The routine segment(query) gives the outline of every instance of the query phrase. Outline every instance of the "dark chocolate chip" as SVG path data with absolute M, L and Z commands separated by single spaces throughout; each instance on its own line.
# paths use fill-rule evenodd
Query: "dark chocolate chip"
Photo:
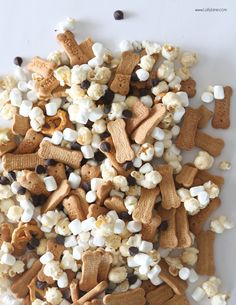
M 113 14 L 115 20 L 120 20 L 124 19 L 124 15 L 123 11 L 119 10 L 116 10 Z
M 106 157 L 101 151 L 97 151 L 96 153 L 95 151 L 94 158 L 97 162 L 102 162 Z
M 14 58 L 14 64 L 18 66 L 21 66 L 23 62 L 23 59 L 20 57 L 18 56 Z
M 129 175 L 127 178 L 128 184 L 131 186 L 135 186 L 136 184 L 136 179 L 133 177 Z
M 91 186 L 89 180 L 88 182 L 84 181 L 82 182 L 81 183 L 80 187 L 86 192 L 90 191 L 91 190 Z
M 49 159 L 45 160 L 45 165 L 48 166 L 55 166 L 57 163 L 57 161 L 53 159 Z
M 8 174 L 9 178 L 15 181 L 16 179 L 16 173 L 13 171 L 9 171 Z
M 74 169 L 71 167 L 67 165 L 65 169 L 66 174 L 67 178 L 68 179 L 71 173 L 74 172 Z
M 104 107 L 104 113 L 107 114 L 109 113 L 111 109 L 111 105 L 109 104 L 105 104 Z
M 139 249 L 136 247 L 131 246 L 129 249 L 129 252 L 131 256 L 134 256 L 139 253 Z
M 168 222 L 166 221 L 162 221 L 159 227 L 160 230 L 162 231 L 166 231 L 168 228 Z
M 104 102 L 104 104 L 111 104 L 114 98 L 114 93 L 109 89 L 108 89 L 103 96 Z
M 154 86 L 159 85 L 157 84 L 161 81 L 157 78 L 156 78 L 152 80 L 152 86 Z
M 133 72 L 131 75 L 131 81 L 135 82 L 139 81 L 139 79 L 136 73 L 137 72 Z
M 63 298 L 67 300 L 67 301 L 71 303 L 72 302 L 71 297 L 70 289 L 67 289 L 63 291 Z
M 39 240 L 34 237 L 32 237 L 32 239 L 30 241 L 27 246 L 29 250 L 33 250 L 38 247 L 40 242 L 39 241 Z
M 139 93 L 141 97 L 144 96 L 148 95 L 149 93 L 149 89 L 143 88 L 139 90 Z
M 38 174 L 42 174 L 46 173 L 46 168 L 42 165 L 38 165 L 37 167 L 36 165 L 35 172 Z
M 111 151 L 111 147 L 110 143 L 109 143 L 105 141 L 101 143 L 100 146 L 101 151 L 106 152 L 110 152 Z
M 119 213 L 119 217 L 120 219 L 129 221 L 132 220 L 132 215 L 129 215 L 128 212 L 124 211 L 124 212 Z
M 17 191 L 17 194 L 22 195 L 24 195 L 26 192 L 26 188 L 25 188 L 21 186 L 20 186 Z
M 133 165 L 132 161 L 126 161 L 123 165 L 124 170 L 126 170 L 126 171 L 132 168 L 133 166 Z
M 0 184 L 3 185 L 9 185 L 11 182 L 7 177 L 3 176 L 1 176 L 0 179 Z
M 33 205 L 36 207 L 41 205 L 45 203 L 47 199 L 47 196 L 42 194 L 40 195 L 33 195 L 31 196 Z
M 132 111 L 131 111 L 127 109 L 125 109 L 124 111 L 123 109 L 122 116 L 127 119 L 132 117 L 133 114 Z
M 36 286 L 38 289 L 42 289 L 46 288 L 47 284 L 46 282 L 41 281 L 37 280 L 36 282 Z
M 84 80 L 80 85 L 81 88 L 85 90 L 87 90 L 88 89 L 90 85 L 90 81 L 88 80 Z
M 128 275 L 128 279 L 129 285 L 133 285 L 135 282 L 136 284 L 136 282 L 138 278 L 138 276 L 134 274 L 130 274 L 132 275 Z
M 80 144 L 76 142 L 72 142 L 71 145 L 71 149 L 73 150 L 80 151 L 81 149 L 81 145 Z
M 58 244 L 64 245 L 65 237 L 61 235 L 57 235 L 55 239 Z
M 80 165 L 81 167 L 86 164 L 88 160 L 84 158 L 83 158 L 80 163 Z
M 100 135 L 101 139 L 104 139 L 109 137 L 110 135 L 111 134 L 107 131 L 106 131 L 101 134 Z

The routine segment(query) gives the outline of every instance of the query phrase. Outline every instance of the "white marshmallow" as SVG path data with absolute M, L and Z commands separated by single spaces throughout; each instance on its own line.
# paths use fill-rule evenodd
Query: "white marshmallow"
M 68 278 L 66 272 L 63 272 L 61 276 L 58 278 L 57 283 L 58 287 L 61 288 L 66 288 L 68 285 Z
M 81 152 L 82 152 L 85 159 L 90 159 L 94 157 L 94 152 L 91 146 L 92 145 L 83 145 L 85 146 L 81 146 Z
M 71 142 L 77 141 L 76 140 L 78 136 L 78 132 L 77 131 L 70 128 L 65 128 L 63 132 L 64 141 L 65 140 Z
M 196 187 L 191 187 L 189 191 L 190 191 L 190 195 L 193 197 L 195 197 L 199 195 L 199 193 L 205 190 L 204 187 L 205 186 L 194 186 Z
M 184 107 L 180 107 L 174 112 L 173 117 L 173 119 L 175 123 L 179 123 L 184 115 L 185 113 L 185 109 Z
M 124 193 L 113 189 L 112 191 L 111 189 L 110 196 L 110 197 L 117 196 L 123 198 L 124 198 Z
M 137 264 L 141 266 L 142 265 L 146 265 L 150 266 L 153 262 L 152 258 L 148 255 L 143 253 L 139 253 L 134 256 L 134 260 Z
M 16 260 L 16 258 L 12 255 L 8 253 L 4 253 L 1 257 L 1 264 L 5 264 L 9 266 L 13 266 L 15 264 Z
M 28 91 L 26 95 L 28 100 L 34 102 L 36 102 L 38 99 L 37 92 L 33 90 L 29 90 L 31 91 Z
M 20 107 L 20 106 L 22 102 L 22 95 L 21 91 L 17 88 L 13 88 L 10 92 L 9 96 L 11 103 L 13 106 Z
M 137 71 L 136 69 L 136 74 L 138 78 L 140 81 L 144 81 L 148 80 L 149 76 L 149 72 L 148 72 L 143 69 L 138 69 Z
M 130 287 L 128 288 L 132 289 L 130 290 L 138 288 L 142 285 L 142 281 L 138 278 L 136 282 L 134 284 L 130 285 Z
M 91 186 L 91 190 L 93 191 L 97 191 L 98 187 L 104 183 L 104 180 L 101 178 L 92 178 L 90 182 Z
M 72 172 L 69 176 L 68 181 L 70 184 L 72 189 L 74 189 L 78 188 L 81 182 L 81 178 L 80 175 L 74 172 Z
M 91 217 L 83 221 L 82 222 L 82 228 L 83 232 L 87 232 L 90 231 L 96 227 L 95 222 L 96 224 L 96 221 L 94 217 Z
M 21 186 L 19 182 L 15 181 L 11 184 L 11 191 L 15 194 L 17 194 L 19 187 Z
M 95 235 L 93 239 L 93 242 L 94 246 L 99 247 L 103 247 L 105 244 L 105 240 L 102 236 L 96 235 Z
M 48 263 L 54 259 L 54 257 L 53 253 L 52 253 L 48 251 L 49 252 L 47 252 L 40 257 L 40 262 L 44 265 Z
M 89 112 L 87 109 L 83 108 L 81 109 L 80 109 L 78 113 L 76 115 L 76 122 L 82 124 L 86 124 L 88 122 Z
M 133 267 L 138 267 L 139 266 L 139 262 L 138 264 L 134 259 L 134 257 L 128 257 L 127 259 L 127 263 L 128 267 L 135 268 Z
M 126 97 L 126 96 L 119 94 L 116 93 L 114 96 L 113 101 L 115 103 L 121 103 L 125 101 Z
M 153 170 L 153 168 L 151 164 L 150 163 L 146 163 L 140 167 L 139 172 L 143 174 L 149 173 L 149 172 Z
M 119 219 L 118 218 L 115 222 L 114 226 L 114 230 L 112 231 L 116 234 L 120 234 L 123 233 L 123 232 L 125 228 L 125 222 L 123 220 Z
M 154 139 L 161 141 L 164 140 L 165 136 L 165 132 L 163 131 L 164 130 L 158 127 L 155 127 L 152 132 L 151 135 Z
M 133 233 L 140 232 L 142 228 L 142 224 L 140 222 L 134 221 L 129 221 L 127 225 L 128 232 L 129 231 Z
M 133 166 L 137 168 L 140 168 L 142 165 L 142 160 L 138 157 L 136 157 L 133 161 Z
M 51 139 L 51 143 L 55 145 L 60 145 L 63 139 L 63 133 L 60 131 L 57 130 L 55 131 L 54 132 Z
M 69 225 L 68 226 L 73 235 L 77 235 L 81 233 L 82 232 L 82 228 L 81 221 L 78 219 L 74 219 L 76 220 L 71 221 Z
M 139 268 L 139 272 L 141 275 L 145 275 L 149 272 L 150 268 L 148 265 L 141 265 Z
M 150 242 L 146 241 L 142 241 L 140 246 L 139 247 L 139 251 L 147 253 L 151 251 L 152 249 L 153 251 L 153 244 Z
M 33 103 L 32 102 L 27 100 L 23 100 L 20 106 L 19 114 L 22 116 L 27 117 L 29 117 L 29 114 L 33 106 Z
M 218 100 L 223 99 L 224 99 L 224 87 L 219 85 L 215 85 L 213 88 L 214 98 L 216 99 L 220 99 Z
M 45 105 L 46 110 L 46 114 L 49 116 L 53 116 L 56 115 L 58 108 L 56 103 L 54 102 L 50 102 Z
M 106 215 L 111 218 L 112 218 L 113 221 L 117 221 L 115 220 L 119 219 L 119 217 L 116 211 L 112 210 L 110 211 L 106 214 Z
M 104 61 L 103 62 L 103 57 L 99 56 L 101 57 L 95 57 L 93 58 L 88 61 L 88 65 L 92 68 L 96 68 L 94 67 L 98 66 L 102 65 Z
M 55 103 L 57 105 L 57 109 L 59 109 L 61 107 L 62 103 L 62 99 L 60 98 L 51 98 L 50 101 L 50 103 Z
M 55 178 L 53 176 L 49 176 L 44 178 L 43 177 L 45 185 L 47 190 L 50 192 L 51 192 L 57 189 L 57 184 Z
M 155 277 L 150 280 L 153 285 L 158 286 L 164 282 L 157 276 Z
M 196 273 L 194 269 L 193 270 L 191 267 L 189 276 L 188 281 L 191 283 L 195 283 L 199 278 L 198 274 Z
M 179 275 L 180 279 L 185 280 L 187 280 L 189 278 L 190 274 L 190 269 L 185 267 L 181 268 L 179 271 Z
M 150 95 L 145 95 L 147 96 L 142 96 L 140 99 L 143 104 L 149 108 L 151 108 L 153 104 L 153 101 Z
M 171 130 L 171 132 L 173 137 L 177 137 L 179 135 L 180 131 L 180 127 L 178 125 L 174 125 Z
M 105 50 L 103 44 L 97 42 L 93 44 L 92 49 L 95 56 L 96 57 L 103 57 Z
M 210 200 L 209 195 L 206 191 L 203 191 L 199 193 L 197 198 L 200 203 L 200 207 L 203 208 L 205 208 L 208 204 Z
M 21 221 L 26 223 L 31 221 L 32 217 L 33 217 L 34 211 L 33 209 L 25 209 L 21 217 Z
M 24 81 L 19 81 L 17 85 L 18 89 L 22 92 L 27 92 L 28 90 L 28 86 L 26 82 Z
M 158 277 L 158 276 L 161 271 L 161 267 L 160 269 L 159 265 L 154 266 L 150 271 L 149 271 L 147 275 L 150 280 L 154 279 L 154 278 Z
M 96 201 L 97 195 L 96 197 L 96 192 L 94 191 L 90 191 L 86 193 L 86 200 L 88 203 L 92 203 Z
M 77 240 L 75 236 L 73 235 L 69 235 L 71 236 L 67 236 L 65 239 L 64 246 L 67 248 L 73 247 L 77 245 Z
M 82 258 L 83 248 L 80 246 L 76 246 L 74 247 L 73 248 L 73 252 L 72 254 L 74 259 L 79 260 Z
M 189 100 L 188 96 L 186 92 L 181 91 L 176 93 L 179 97 L 180 97 L 181 103 L 183 107 L 187 107 L 189 104 Z
M 214 97 L 212 93 L 210 92 L 203 92 L 203 94 L 201 96 L 201 100 L 205 103 L 211 103 L 214 99 Z
M 164 152 L 164 143 L 159 141 L 157 141 L 156 143 L 155 141 L 154 148 L 154 152 L 155 156 L 160 158 L 160 156 L 161 158 Z
M 119 45 L 121 53 L 122 52 L 129 51 L 133 51 L 133 47 L 131 42 L 127 40 L 122 40 Z
M 194 300 L 199 303 L 205 296 L 206 295 L 204 290 L 200 287 L 198 287 L 193 291 L 192 295 L 191 295 Z

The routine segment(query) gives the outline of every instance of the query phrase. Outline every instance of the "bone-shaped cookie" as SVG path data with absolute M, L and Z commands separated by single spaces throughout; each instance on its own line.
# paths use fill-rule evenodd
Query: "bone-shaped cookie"
M 28 117 L 24 117 L 18 114 L 14 114 L 12 122 L 12 126 L 11 129 L 12 133 L 16 135 L 20 135 L 24 136 L 26 133 L 29 128 L 30 130 L 30 121 Z
M 31 171 L 25 170 L 22 175 L 19 179 L 19 183 L 25 188 L 31 192 L 32 194 L 37 195 L 43 194 L 47 196 L 50 194 L 47 190 L 45 184 L 41 179 L 37 173 Z
M 5 171 L 19 170 L 28 169 L 36 169 L 34 168 L 38 165 L 42 165 L 44 164 L 44 160 L 37 154 L 39 153 L 25 154 L 19 154 L 13 155 L 15 154 L 6 153 L 2 158 L 3 167 Z
M 87 302 L 92 300 L 98 296 L 105 291 L 105 290 L 108 286 L 108 283 L 106 281 L 102 281 L 93 288 L 90 290 L 77 301 L 72 304 L 73 305 L 83 305 Z M 94 305 L 97 303 L 91 303 Z
M 117 162 L 122 163 L 126 161 L 131 161 L 134 157 L 135 156 L 134 152 L 131 147 L 129 141 L 125 128 L 126 125 L 124 120 L 122 119 L 116 119 L 115 121 L 111 121 L 107 124 L 107 128 L 111 135 L 114 145 L 116 152 L 116 158 Z
M 32 129 L 29 129 L 26 133 L 24 138 L 19 144 L 17 148 L 14 152 L 16 154 L 21 154 L 32 153 L 36 151 L 43 138 L 43 135 L 37 132 Z
M 195 145 L 203 150 L 207 151 L 209 154 L 215 157 L 221 154 L 221 152 L 224 147 L 224 143 L 223 139 L 219 138 L 215 138 L 203 132 L 199 131 L 197 131 L 195 137 Z
M 164 284 L 159 286 L 158 287 L 151 291 L 146 294 L 146 299 L 149 305 L 162 305 L 172 297 L 174 296 L 174 292 L 173 291 L 168 285 Z
M 4 154 L 9 153 L 13 151 L 14 151 L 17 146 L 16 142 L 11 140 L 4 142 L 0 144 L 0 156 L 1 158 Z
M 192 240 L 189 229 L 189 224 L 188 219 L 187 212 L 184 207 L 184 205 L 182 205 L 176 209 L 176 215 L 175 213 L 176 223 L 176 233 L 178 241 L 178 247 L 181 248 L 186 248 L 191 246 L 192 242 Z
M 190 304 L 186 296 L 184 295 L 175 295 L 174 297 L 168 300 L 165 304 L 166 305 L 188 305 Z
M 160 226 L 161 222 L 161 218 L 154 209 L 152 218 L 150 222 L 142 225 L 142 231 L 141 229 L 142 239 L 148 241 L 153 242 L 156 236 L 157 232 L 157 228 Z
M 103 299 L 103 303 L 106 305 L 124 305 L 122 304 L 131 305 L 144 305 L 146 301 L 145 297 L 145 293 L 144 289 L 140 288 L 135 288 L 137 289 L 130 290 L 126 292 L 122 293 L 112 294 L 105 295 Z
M 110 210 L 114 210 L 119 213 L 124 212 L 128 211 L 127 210 L 127 209 L 124 204 L 124 200 L 121 197 L 117 196 L 112 196 L 114 197 L 107 198 L 104 202 L 105 207 L 106 207 Z
M 40 82 L 38 86 L 38 91 L 40 95 L 40 96 L 47 97 L 51 95 L 52 91 L 58 87 L 59 86 L 59 82 L 54 76 L 52 71 L 49 75 L 42 80 Z
M 128 134 L 131 134 L 133 130 L 139 126 L 141 122 L 143 122 L 149 115 L 149 108 L 145 106 L 142 102 L 138 101 L 136 101 L 132 106 L 130 110 L 131 110 L 132 114 L 132 117 L 126 120 L 126 130 Z
M 43 77 L 47 77 L 50 72 L 56 68 L 56 63 L 52 61 L 45 60 L 37 56 L 35 57 L 33 57 L 27 67 L 29 71 L 42 75 Z
M 198 112 L 199 112 L 201 117 L 200 118 L 199 122 L 198 123 L 198 129 L 201 129 L 206 127 L 209 121 L 212 117 L 213 116 L 213 112 L 208 109 L 208 108 L 203 105 L 202 105 L 198 108 Z
M 89 206 L 87 202 L 83 200 L 79 200 L 81 199 L 79 197 L 75 195 L 71 195 L 63 200 L 63 205 L 68 216 L 71 221 L 75 219 L 78 219 L 82 221 L 86 219 L 87 218 L 88 208 Z
M 62 244 L 57 243 L 55 239 L 51 238 L 49 240 L 48 238 L 47 245 L 47 251 L 52 253 L 54 256 L 54 260 L 59 261 L 60 261 L 60 259 L 62 254 L 65 249 L 64 245 Z
M 38 288 L 36 284 L 37 284 L 37 279 L 38 278 L 34 277 L 31 282 L 30 282 L 28 286 L 29 290 L 30 298 L 31 303 L 32 303 L 37 299 L 40 297 L 40 299 L 44 299 L 44 298 L 46 291 L 46 287 L 43 289 Z
M 104 249 L 100 248 L 97 251 L 101 252 L 102 256 L 102 258 L 99 266 L 98 273 L 98 282 L 106 281 L 108 280 L 108 276 L 113 259 L 113 257 L 111 253 L 105 251 Z
M 178 242 L 176 228 L 176 209 L 172 209 L 168 210 L 165 209 L 161 206 L 159 206 L 158 209 L 158 213 L 160 216 L 162 221 L 166 221 L 167 223 L 167 227 L 165 230 L 161 230 L 159 239 L 160 245 L 163 248 L 175 248 L 178 246 Z
M 64 164 L 59 162 L 59 163 L 55 164 L 57 165 L 49 166 L 47 168 L 47 174 L 54 177 L 58 185 L 64 180 L 67 178 L 65 170 L 65 166 Z
M 183 185 L 185 187 L 191 187 L 197 174 L 198 170 L 196 167 L 185 164 L 186 165 L 183 165 L 182 169 L 178 175 L 176 175 L 175 180 L 177 183 Z

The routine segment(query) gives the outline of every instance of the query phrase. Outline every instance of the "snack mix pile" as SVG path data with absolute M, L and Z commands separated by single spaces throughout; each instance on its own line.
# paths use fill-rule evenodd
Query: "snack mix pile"
M 208 296 L 211 305 L 227 305 L 229 295 L 219 291 L 220 279 L 215 277 L 214 252 L 215 235 L 233 227 L 233 223 L 224 215 L 214 219 L 210 216 L 221 204 L 219 196 L 224 179 L 209 172 L 215 157 L 220 155 L 225 142 L 202 131 L 211 119 L 212 128 L 227 129 L 230 125 L 230 101 L 233 92 L 230 86 L 211 85 L 201 96 L 202 102 L 215 104 L 214 111 L 210 111 L 203 103 L 198 109 L 191 107 L 190 99 L 196 95 L 196 83 L 190 76 L 190 69 L 197 61 L 197 54 L 190 52 L 180 53 L 180 49 L 169 44 L 160 45 L 149 41 L 138 42 L 122 41 L 120 45 L 121 55 L 116 57 L 100 43 L 94 43 L 90 38 L 78 43 L 73 34 L 75 20 L 69 19 L 60 25 L 57 39 L 63 50 L 53 52 L 45 59 L 34 57 L 26 67 L 21 67 L 22 61 L 20 57 L 15 58 L 16 68 L 15 75 L 2 77 L 0 81 L 0 116 L 12 122 L 11 129 L 1 129 L 0 140 L 1 172 L 0 183 L 0 293 L 11 290 L 13 294 L 4 296 L 3 303 L 10 305 L 101 305 L 187 305 L 193 299 L 199 303 Z M 190 163 L 183 164 L 182 151 L 190 151 L 195 147 L 201 148 Z M 185 297 L 187 287 L 198 280 L 200 274 L 209 277 L 191 290 L 189 300 Z M 230 162 L 222 160 L 218 166 L 223 170 L 231 169 Z M 203 226 L 210 217 L 210 226 Z

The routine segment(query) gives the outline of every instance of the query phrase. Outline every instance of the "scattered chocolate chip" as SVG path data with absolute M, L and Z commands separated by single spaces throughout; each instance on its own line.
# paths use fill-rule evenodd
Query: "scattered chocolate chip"
M 126 170 L 126 171 L 132 168 L 133 166 L 133 165 L 132 161 L 126 161 L 123 165 L 124 170 Z
M 135 186 L 136 184 L 136 179 L 133 177 L 129 175 L 127 178 L 128 184 L 131 186 Z
M 16 173 L 13 171 L 9 171 L 8 174 L 9 178 L 15 181 L 16 179 Z
M 160 246 L 159 242 L 154 242 L 153 245 L 153 249 L 157 250 Z
M 91 185 L 89 181 L 88 182 L 84 181 L 83 182 L 82 181 L 80 186 L 83 190 L 84 189 L 85 192 L 87 192 L 91 190 Z
M 35 172 L 38 174 L 42 174 L 46 173 L 46 168 L 42 165 L 38 165 L 37 167 L 36 165 Z
M 145 96 L 149 95 L 150 91 L 149 93 L 149 89 L 143 88 L 139 90 L 139 93 L 141 97 L 144 96 Z
M 17 191 L 17 194 L 22 195 L 24 195 L 26 192 L 26 188 L 25 188 L 21 186 L 20 186 Z
M 11 182 L 7 177 L 3 176 L 1 176 L 0 179 L 0 184 L 3 185 L 9 185 Z
M 42 289 L 46 288 L 47 284 L 46 282 L 41 281 L 37 280 L 36 282 L 36 286 L 38 289 Z
M 85 127 L 90 128 L 88 129 L 92 129 L 94 122 L 93 122 L 89 120 L 88 121 L 85 125 Z
M 96 153 L 95 151 L 94 158 L 97 162 L 102 162 L 106 157 L 101 151 L 97 151 Z
M 104 113 L 107 114 L 109 113 L 111 109 L 111 105 L 109 104 L 105 104 L 104 107 Z
M 109 89 L 108 89 L 103 96 L 104 102 L 104 104 L 111 104 L 114 98 L 114 93 Z
M 55 239 L 58 244 L 64 245 L 65 237 L 61 235 L 57 235 Z
M 128 212 L 124 211 L 124 212 L 119 213 L 119 218 L 123 220 L 128 220 L 126 221 L 132 220 L 132 215 L 129 215 Z
M 124 15 L 123 11 L 119 10 L 116 10 L 113 14 L 115 20 L 120 20 L 124 19 Z
M 125 109 L 124 111 L 123 109 L 122 116 L 127 119 L 132 117 L 133 114 L 132 111 L 131 111 L 127 109 Z
M 100 149 L 104 152 L 110 152 L 111 151 L 111 147 L 110 143 L 109 143 L 105 141 L 100 144 Z
M 152 86 L 154 86 L 159 85 L 157 84 L 161 81 L 157 78 L 156 78 L 152 80 Z
M 63 298 L 67 300 L 67 301 L 71 303 L 72 302 L 71 297 L 70 289 L 65 289 L 63 292 Z
M 71 149 L 73 150 L 80 151 L 81 149 L 81 145 L 80 144 L 76 142 L 72 142 L 71 145 Z
M 107 288 L 105 291 L 106 296 L 108 294 L 112 294 L 114 290 L 114 289 L 111 288 Z
M 45 165 L 48 166 L 53 166 L 57 164 L 57 161 L 53 159 L 49 159 L 45 160 Z
M 67 178 L 68 179 L 71 173 L 74 172 L 74 169 L 71 167 L 67 165 L 65 168 L 65 170 Z
M 40 242 L 39 241 L 39 240 L 34 237 L 32 237 L 32 239 L 30 241 L 27 246 L 29 250 L 33 250 L 38 247 Z
M 88 160 L 84 158 L 83 158 L 80 163 L 80 165 L 81 167 L 86 164 Z
M 134 256 L 139 253 L 139 249 L 136 247 L 131 246 L 129 249 L 129 252 L 131 256 Z
M 79 292 L 79 296 L 80 298 L 84 296 L 87 292 L 85 292 L 81 290 Z
M 90 81 L 88 80 L 84 80 L 80 85 L 81 88 L 85 90 L 87 90 L 88 89 L 90 85 Z
M 138 278 L 138 276 L 134 274 L 130 274 L 130 276 L 129 274 L 127 278 L 128 278 L 129 285 L 133 285 L 135 282 L 136 284 L 136 282 Z
M 166 221 L 162 221 L 159 227 L 160 230 L 162 231 L 166 231 L 168 228 L 168 222 Z
M 33 205 L 36 207 L 41 205 L 45 203 L 47 199 L 47 196 L 46 196 L 42 194 L 40 195 L 33 195 L 31 196 Z
M 131 81 L 135 82 L 139 81 L 139 79 L 136 73 L 137 72 L 133 72 L 131 75 Z
M 107 131 L 106 131 L 101 134 L 100 135 L 101 139 L 104 139 L 109 137 L 110 135 L 111 134 Z
M 23 62 L 23 59 L 20 57 L 18 56 L 14 58 L 14 64 L 18 66 L 21 66 Z

